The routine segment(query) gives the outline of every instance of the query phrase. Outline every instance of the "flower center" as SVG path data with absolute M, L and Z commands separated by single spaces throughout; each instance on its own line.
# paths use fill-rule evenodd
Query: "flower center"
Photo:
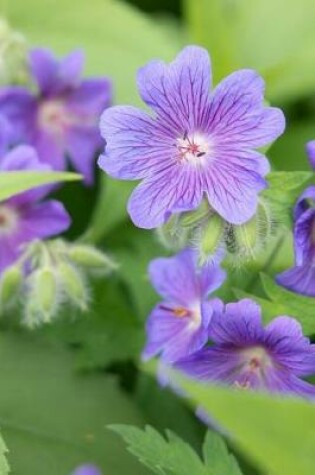
M 75 117 L 67 111 L 62 101 L 60 100 L 47 100 L 43 101 L 39 108 L 38 118 L 39 124 L 41 127 L 57 135 L 64 133 L 67 128 L 75 123 Z
M 164 305 L 160 305 L 160 309 L 164 310 L 171 313 L 174 317 L 182 319 L 187 318 L 190 320 L 189 325 L 190 328 L 194 329 L 199 327 L 201 322 L 201 315 L 200 306 L 201 305 L 197 304 L 190 309 L 181 306 L 175 307 Z
M 205 156 L 209 153 L 210 149 L 210 145 L 208 140 L 202 135 L 198 133 L 193 134 L 189 134 L 185 132 L 183 136 L 177 139 L 176 145 L 178 153 L 177 157 L 179 161 L 184 161 L 198 163 L 202 162 Z
M 245 389 L 250 389 L 251 383 L 253 377 L 257 377 L 262 380 L 264 376 L 266 370 L 273 365 L 272 359 L 264 347 L 258 346 L 242 349 L 239 354 L 240 354 L 240 365 L 238 369 L 238 373 L 237 377 L 234 382 L 234 386 Z
M 4 205 L 0 205 L 0 236 L 5 236 L 9 235 L 16 229 L 18 221 L 18 215 L 16 211 L 12 208 L 8 206 Z

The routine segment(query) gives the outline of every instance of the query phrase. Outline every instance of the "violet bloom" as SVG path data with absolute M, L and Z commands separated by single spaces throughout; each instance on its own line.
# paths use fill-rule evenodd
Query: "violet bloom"
M 210 329 L 210 338 L 213 342 L 213 346 L 206 347 L 195 354 L 178 362 L 176 367 L 191 376 L 201 381 L 220 383 L 248 389 L 295 394 L 309 398 L 315 397 L 315 386 L 300 379 L 315 373 L 315 345 L 311 344 L 308 338 L 304 337 L 300 325 L 295 319 L 285 316 L 279 316 L 272 321 L 264 328 L 262 324 L 260 307 L 253 301 L 245 299 L 237 303 L 228 304 L 223 314 L 213 316 Z
M 88 465 L 83 465 L 77 468 L 72 474 L 73 475 L 102 475 L 101 472 L 95 465 L 90 464 Z
M 20 256 L 22 245 L 36 239 L 46 238 L 60 233 L 68 228 L 70 224 L 70 217 L 62 204 L 55 200 L 41 201 L 49 191 L 49 187 L 45 186 L 41 186 L 16 195 L 4 201 L 0 201 L 0 272 L 12 263 Z M 36 152 L 31 146 L 21 146 L 16 147 L 4 155 L 0 160 L 0 172 L 27 171 L 46 171 L 51 170 L 49 166 L 39 162 Z
M 203 347 L 208 340 L 209 325 L 212 317 L 223 305 L 219 299 L 208 300 L 208 296 L 222 284 L 226 276 L 225 272 L 216 264 L 207 264 L 198 270 L 195 260 L 195 253 L 191 250 L 187 249 L 170 258 L 157 258 L 150 263 L 149 270 L 150 279 L 157 292 L 165 299 L 155 307 L 148 319 L 147 326 L 147 343 L 143 353 L 144 359 L 148 359 L 160 353 L 164 361 L 173 362 L 186 355 L 193 353 Z
M 116 106 L 104 112 L 101 119 L 101 132 L 106 142 L 105 154 L 100 157 L 99 166 L 110 175 L 119 179 L 144 180 L 133 192 L 129 201 L 128 210 L 133 222 L 141 228 L 153 228 L 163 225 L 171 214 L 197 209 L 204 197 L 211 207 L 229 223 L 242 224 L 254 216 L 257 206 L 259 192 L 267 186 L 264 176 L 270 171 L 269 163 L 265 156 L 253 149 L 264 146 L 277 138 L 284 131 L 285 121 L 281 110 L 264 106 L 264 80 L 253 70 L 240 70 L 227 77 L 210 94 L 211 80 L 211 69 L 209 55 L 205 49 L 188 45 L 169 66 L 158 60 L 152 61 L 138 71 L 138 88 L 143 101 L 154 110 L 152 115 L 131 106 Z
M 15 134 L 14 143 L 24 142 L 35 147 L 42 162 L 50 164 L 55 170 L 63 170 L 66 166 L 66 156 L 68 156 L 74 168 L 83 174 L 87 183 L 91 183 L 93 179 L 94 158 L 101 144 L 98 128 L 100 113 L 110 104 L 111 88 L 107 78 L 99 78 L 80 80 L 84 59 L 82 52 L 76 51 L 59 61 L 46 49 L 33 49 L 30 54 L 30 71 L 38 89 L 35 93 L 23 86 L 10 86 L 0 89 L 0 113 L 5 115 L 14 124 Z
M 294 292 L 311 297 L 315 297 L 315 186 L 309 186 L 299 198 L 295 207 L 294 214 L 295 223 L 294 228 L 295 260 L 295 266 L 276 277 L 277 282 L 284 287 Z M 307 143 L 307 148 L 311 165 L 315 168 L 315 141 Z

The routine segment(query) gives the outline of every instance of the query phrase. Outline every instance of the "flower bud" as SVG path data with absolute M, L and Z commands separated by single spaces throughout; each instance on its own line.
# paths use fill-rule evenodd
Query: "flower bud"
M 83 279 L 79 271 L 72 265 L 66 262 L 60 262 L 57 270 L 60 281 L 61 286 L 66 297 L 78 307 L 82 310 L 86 310 L 87 308 L 88 295 L 86 287 Z
M 25 83 L 28 81 L 29 76 L 28 72 L 27 51 L 27 45 L 23 36 L 19 33 L 12 30 L 5 20 L 0 20 L 0 84 Z
M 55 272 L 51 267 L 45 267 L 39 269 L 28 277 L 27 282 L 30 289 L 26 296 L 26 307 L 25 322 L 28 326 L 32 327 L 42 322 L 49 322 L 55 314 L 58 308 L 58 285 Z
M 13 265 L 4 271 L 1 278 L 0 285 L 0 303 L 2 306 L 10 303 L 16 297 L 21 286 L 22 280 L 22 271 L 18 265 Z
M 104 253 L 103 253 L 91 246 L 80 244 L 75 244 L 70 247 L 68 253 L 70 260 L 82 267 L 89 269 L 96 269 L 102 271 L 106 273 L 114 270 L 118 266 Z
M 224 234 L 224 228 L 225 224 L 221 217 L 217 214 L 213 214 L 210 218 L 208 222 L 201 230 L 201 235 L 199 244 L 200 260 L 200 264 L 203 264 L 210 256 L 215 254 L 219 247 L 222 241 Z

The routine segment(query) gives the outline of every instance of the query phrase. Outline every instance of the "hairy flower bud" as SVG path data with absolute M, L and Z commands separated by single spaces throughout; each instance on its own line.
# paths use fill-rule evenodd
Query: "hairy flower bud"
M 87 310 L 88 293 L 84 280 L 81 275 L 80 271 L 71 264 L 67 262 L 60 262 L 57 269 L 58 274 L 60 283 L 62 287 L 64 293 L 68 300 L 73 303 L 82 310 Z
M 0 282 L 0 303 L 3 307 L 11 303 L 18 293 L 22 282 L 22 272 L 19 266 L 13 265 L 3 272 Z
M 69 247 L 69 256 L 70 260 L 82 267 L 92 270 L 94 269 L 105 273 L 109 272 L 117 268 L 116 263 L 112 260 L 105 254 L 96 249 L 92 246 L 79 244 L 75 244 Z
M 6 21 L 0 19 L 0 84 L 10 84 L 15 83 L 20 84 L 28 81 L 27 46 L 26 41 L 21 34 L 12 30 Z
M 42 321 L 49 322 L 55 314 L 58 308 L 58 286 L 57 277 L 53 269 L 49 267 L 40 268 L 28 277 L 27 281 L 29 288 L 29 292 L 25 315 L 25 321 L 26 325 L 32 327 Z

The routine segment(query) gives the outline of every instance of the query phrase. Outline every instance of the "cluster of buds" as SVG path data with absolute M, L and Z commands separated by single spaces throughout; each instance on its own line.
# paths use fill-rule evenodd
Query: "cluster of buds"
M 28 72 L 27 51 L 27 44 L 25 38 L 19 32 L 13 31 L 5 20 L 0 19 L 0 84 L 19 84 L 27 82 L 29 74 Z
M 256 259 L 274 234 L 276 228 L 273 210 L 269 201 L 261 196 L 256 213 L 252 219 L 241 225 L 233 225 L 227 222 L 212 209 L 205 199 L 199 208 L 194 211 L 173 215 L 166 225 L 159 229 L 159 236 L 163 244 L 167 247 L 173 250 L 178 250 L 184 247 L 193 247 L 198 251 L 200 265 L 202 265 L 213 256 L 217 254 L 224 254 L 227 260 L 231 263 L 237 265 Z
M 117 266 L 107 255 L 91 246 L 83 244 L 69 243 L 59 239 L 47 241 L 34 241 L 27 246 L 19 259 L 3 273 L 0 282 L 0 304 L 2 310 L 17 304 L 21 304 L 24 311 L 23 323 L 27 326 L 32 328 L 41 324 L 51 322 L 58 314 L 60 307 L 68 303 L 82 311 L 88 310 L 89 295 L 87 283 L 87 275 L 91 274 L 104 276 L 114 270 Z

